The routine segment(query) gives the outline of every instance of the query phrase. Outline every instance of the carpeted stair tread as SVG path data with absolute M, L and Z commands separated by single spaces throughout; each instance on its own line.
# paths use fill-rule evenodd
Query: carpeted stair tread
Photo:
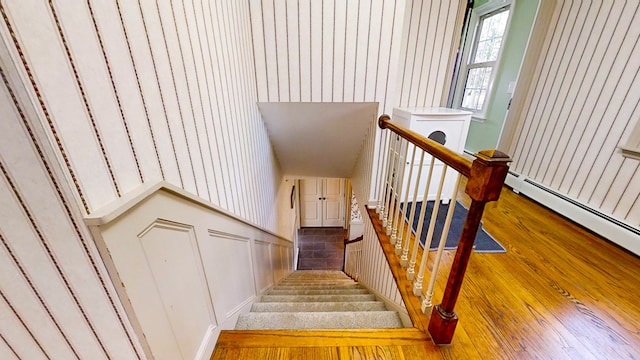
M 296 271 L 291 273 L 288 277 L 292 277 L 308 275 L 319 275 L 326 276 L 331 275 L 346 276 L 344 272 L 340 270 L 298 270 Z
M 337 289 L 332 289 L 290 289 L 286 290 L 278 289 L 269 290 L 268 295 L 346 295 L 367 294 L 370 292 L 366 289 Z
M 370 311 L 366 312 L 260 312 L 252 312 L 240 315 L 235 330 L 260 329 L 348 329 L 364 328 L 368 329 L 379 328 L 398 328 L 402 327 L 402 323 L 397 312 L 389 311 Z
M 272 290 L 293 290 L 302 289 L 317 290 L 328 289 L 326 290 L 335 289 L 366 289 L 362 285 L 356 284 L 350 284 L 348 285 L 337 285 L 339 286 L 331 285 L 306 285 L 302 286 L 290 285 L 278 285 L 272 288 Z
M 290 282 L 286 281 L 278 284 L 278 285 L 283 286 L 311 286 L 315 285 L 332 286 L 346 286 L 356 284 L 355 282 L 351 281 L 312 281 L 294 282 Z
M 262 302 L 340 302 L 363 301 L 376 301 L 374 294 L 357 294 L 355 295 L 263 295 L 261 299 Z
M 255 303 L 252 305 L 251 312 L 333 312 L 356 311 L 383 311 L 387 310 L 384 303 L 377 301 L 364 301 L 360 302 L 277 302 L 269 303 L 265 302 L 261 303 Z
M 403 325 L 397 311 L 387 311 L 386 305 L 375 297 L 369 290 L 350 278 L 340 271 L 313 271 L 297 271 L 291 274 L 281 281 L 273 288 L 261 297 L 260 301 L 253 304 L 250 312 L 239 316 L 236 326 L 236 330 L 285 330 L 308 329 L 356 329 L 401 328 Z

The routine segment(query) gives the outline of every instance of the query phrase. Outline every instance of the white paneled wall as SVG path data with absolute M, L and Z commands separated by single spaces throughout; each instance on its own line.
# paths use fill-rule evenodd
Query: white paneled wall
M 165 180 L 264 227 L 275 229 L 278 222 L 270 215 L 280 180 L 279 170 L 257 108 L 249 7 L 247 2 L 225 1 L 93 1 L 69 3 L 57 1 L 28 1 L 1 1 L 4 38 L 41 111 L 40 118 L 66 169 L 66 174 L 86 214 L 91 213 L 147 182 Z
M 248 311 L 251 304 L 265 290 L 290 273 L 293 254 L 293 243 L 230 216 L 167 183 L 163 183 L 158 189 L 134 202 L 122 202 L 122 209 L 87 219 L 101 251 L 109 256 L 106 262 L 123 301 L 130 306 L 129 315 L 149 348 L 148 354 L 157 359 L 208 359 L 221 329 L 233 329 L 240 313 Z
M 510 151 L 514 159 L 512 170 L 561 193 L 637 227 L 640 221 L 640 161 L 622 156 L 619 147 L 624 145 L 640 118 L 640 5 L 639 1 L 558 1 L 543 49 L 521 118 L 522 124 Z
M 380 102 L 379 113 L 391 113 L 394 106 L 440 106 L 446 99 L 451 69 L 452 51 L 459 40 L 459 20 L 463 12 L 464 1 L 449 2 L 425 0 L 410 1 L 400 0 L 361 1 L 329 0 L 317 1 L 305 0 L 250 0 L 258 100 L 264 102 Z

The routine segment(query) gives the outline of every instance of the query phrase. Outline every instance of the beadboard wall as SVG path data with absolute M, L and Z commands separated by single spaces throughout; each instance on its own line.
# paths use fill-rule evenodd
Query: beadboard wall
M 262 102 L 380 102 L 380 113 L 391 113 L 394 106 L 439 106 L 446 100 L 453 56 L 459 37 L 459 30 L 465 4 L 462 0 L 449 2 L 425 0 L 408 1 L 400 0 L 356 1 L 326 0 L 322 1 L 252 0 L 250 4 L 258 100 Z
M 510 151 L 514 161 L 511 169 L 522 176 L 638 229 L 640 223 L 640 161 L 622 156 L 619 147 L 625 144 L 640 116 L 640 1 L 557 1 L 550 24 L 546 25 L 548 32 L 523 109 L 519 114 L 520 126 Z

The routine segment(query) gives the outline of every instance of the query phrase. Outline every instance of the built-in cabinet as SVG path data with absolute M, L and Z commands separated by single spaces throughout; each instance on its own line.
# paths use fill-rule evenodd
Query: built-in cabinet
M 395 108 L 393 112 L 393 120 L 401 125 L 421 134 L 426 137 L 436 141 L 459 153 L 463 152 L 466 139 L 471 119 L 471 112 L 446 108 L 419 108 Z M 401 198 L 404 202 L 406 190 L 409 189 L 409 201 L 413 200 L 413 193 L 418 177 L 417 173 L 421 170 L 417 201 L 422 201 L 427 183 L 428 175 L 432 157 L 425 153 L 422 167 L 420 167 L 420 149 L 417 149 L 412 166 L 411 157 L 413 146 L 409 145 L 405 161 L 405 170 Z M 439 183 L 444 167 L 444 163 L 435 160 L 432 177 L 427 196 L 429 200 L 435 199 Z M 446 174 L 441 197 L 446 203 L 451 197 L 456 179 L 456 172 L 449 169 Z M 412 167 L 413 169 L 409 188 L 409 173 Z
M 345 180 L 334 178 L 310 178 L 308 179 L 300 179 L 301 227 L 340 227 L 344 226 L 345 220 Z

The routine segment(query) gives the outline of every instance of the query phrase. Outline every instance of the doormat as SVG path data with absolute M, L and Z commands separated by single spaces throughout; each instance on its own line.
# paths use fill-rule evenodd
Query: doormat
M 463 228 L 467 213 L 467 209 L 456 201 L 456 205 L 450 227 L 445 246 L 445 250 L 452 250 L 457 248 L 461 232 Z M 506 249 L 482 228 L 481 222 L 474 245 L 475 252 L 480 253 L 505 253 Z M 429 249 L 432 251 L 437 249 L 446 217 L 447 212 L 450 204 L 444 204 L 440 203 L 433 236 Z M 420 241 L 423 248 L 426 240 L 428 226 L 435 201 L 428 201 L 423 228 Z M 417 202 L 415 215 L 413 221 L 409 221 L 412 225 L 412 230 L 415 235 L 423 202 Z M 407 221 L 412 207 L 412 201 L 407 204 Z

